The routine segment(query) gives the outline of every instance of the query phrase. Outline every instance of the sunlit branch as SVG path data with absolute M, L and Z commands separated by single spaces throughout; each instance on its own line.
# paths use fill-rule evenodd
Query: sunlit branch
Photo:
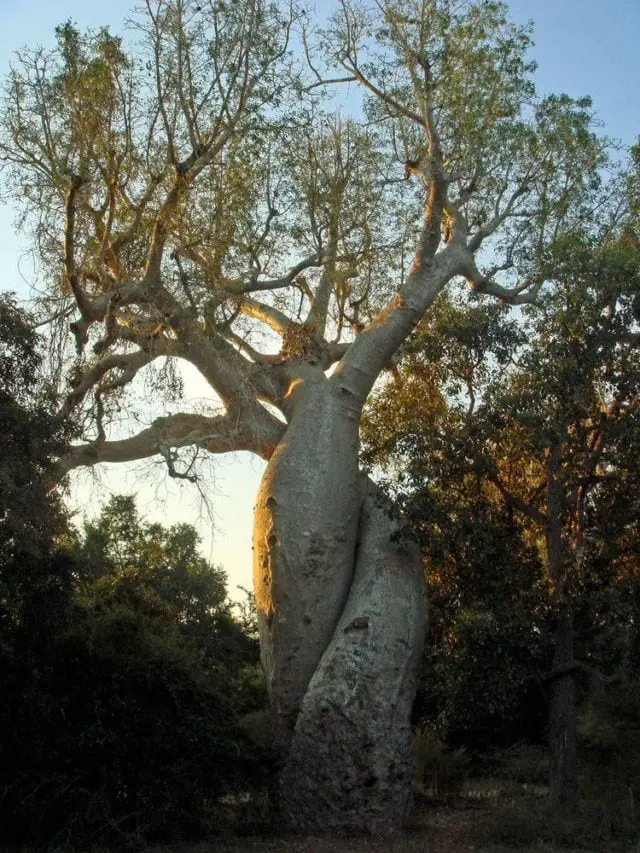
M 149 282 L 158 278 L 167 236 L 169 223 L 171 216 L 176 209 L 183 193 L 186 188 L 186 183 L 181 172 L 177 171 L 170 189 L 164 201 L 155 217 L 144 273 L 144 279 Z
M 51 473 L 51 478 L 58 482 L 70 471 L 79 466 L 91 466 L 101 463 L 111 463 L 128 462 L 146 458 L 158 454 L 165 455 L 169 449 L 195 445 L 214 453 L 254 449 L 254 439 L 240 428 L 239 419 L 235 414 L 229 413 L 215 417 L 193 414 L 178 414 L 156 419 L 148 428 L 129 438 L 115 441 L 97 441 L 71 448 L 67 454 L 60 459 L 55 469 Z
M 271 328 L 281 336 L 293 325 L 293 321 L 282 312 L 275 308 L 254 300 L 248 297 L 242 297 L 238 304 L 241 312 L 247 316 L 252 317 L 263 322 Z
M 469 250 L 473 252 L 480 248 L 484 240 L 496 232 L 497 230 L 512 213 L 517 202 L 520 198 L 528 192 L 528 186 L 522 183 L 512 194 L 504 209 L 493 217 L 487 224 L 480 228 L 469 240 L 467 245 Z
M 398 294 L 388 303 L 360 333 L 349 347 L 340 361 L 331 380 L 337 383 L 359 403 L 363 404 L 379 373 L 390 364 L 395 352 L 411 332 L 448 282 L 463 271 L 465 259 L 458 246 L 450 243 L 434 257 L 430 264 L 415 265 L 405 282 L 400 286 Z
M 511 305 L 529 304 L 535 301 L 544 283 L 543 278 L 533 281 L 526 281 L 512 288 L 507 288 L 484 276 L 478 269 L 473 258 L 468 258 L 463 274 L 474 292 L 481 294 L 493 296 Z
M 492 483 L 496 486 L 506 504 L 512 507 L 525 515 L 542 527 L 546 526 L 548 522 L 548 516 L 533 505 L 512 494 L 496 474 L 492 474 L 489 478 Z
M 66 398 L 60 413 L 60 417 L 66 417 L 80 404 L 88 392 L 102 380 L 110 371 L 115 370 L 121 371 L 121 385 L 126 384 L 132 380 L 140 369 L 150 363 L 156 356 L 144 351 L 139 351 L 134 353 L 113 355 L 103 359 L 77 377 L 72 386 L 73 390 Z
M 320 266 L 321 262 L 316 253 L 302 260 L 291 268 L 283 277 L 272 279 L 263 279 L 253 276 L 246 276 L 233 279 L 221 279 L 219 286 L 227 293 L 234 295 L 240 295 L 255 292 L 283 289 L 291 286 L 298 275 L 307 269 Z
M 134 238 L 138 232 L 142 221 L 142 218 L 153 196 L 164 177 L 164 170 L 154 175 L 147 189 L 138 202 L 134 202 L 129 199 L 121 188 L 119 188 L 119 195 L 125 202 L 128 208 L 134 212 L 134 216 L 129 226 L 116 234 L 110 244 L 111 251 L 116 254 Z

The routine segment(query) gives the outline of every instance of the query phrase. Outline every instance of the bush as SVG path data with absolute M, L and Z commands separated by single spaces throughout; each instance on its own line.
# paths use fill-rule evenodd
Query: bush
M 453 750 L 449 749 L 434 729 L 426 724 L 416 730 L 414 738 L 414 750 L 417 786 L 419 790 L 438 799 L 458 796 L 461 794 L 470 769 L 470 759 L 463 747 Z
M 581 746 L 581 786 L 585 796 L 591 803 L 593 813 L 598 816 L 599 823 L 606 827 L 612 836 L 631 837 L 640 834 L 640 680 L 630 675 L 593 695 L 582 709 L 579 722 L 579 730 Z
M 226 684 L 207 681 L 175 631 L 157 630 L 131 609 L 116 607 L 99 612 L 77 612 L 64 630 L 50 640 L 47 653 L 39 657 L 37 668 L 13 659 L 12 692 L 3 717 L 0 777 L 4 793 L 0 807 L 5 840 L 41 843 L 57 838 L 82 846 L 98 839 L 112 843 L 201 837 L 210 830 L 209 819 L 218 797 L 247 787 L 252 774 L 252 747 L 237 725 L 238 710 Z
M 103 559 L 88 565 L 86 547 L 76 543 L 75 556 L 64 553 L 4 561 L 0 578 L 21 577 L 21 596 L 8 599 L 7 619 L 0 618 L 0 668 L 5 680 L 0 715 L 0 844 L 71 845 L 83 850 L 93 844 L 116 846 L 199 838 L 229 825 L 220 799 L 262 786 L 268 770 L 263 752 L 240 727 L 240 719 L 265 704 L 264 684 L 257 676 L 256 647 L 233 619 L 220 570 L 211 571 L 194 550 L 196 543 L 188 529 L 143 529 L 146 536 L 137 538 L 126 566 L 112 566 Z M 121 501 L 109 511 L 120 520 L 126 507 Z M 93 555 L 100 556 L 94 537 Z

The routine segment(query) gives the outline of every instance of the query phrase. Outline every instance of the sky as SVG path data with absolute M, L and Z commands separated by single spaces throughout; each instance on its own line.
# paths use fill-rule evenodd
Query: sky
M 535 80 L 540 93 L 563 91 L 573 96 L 592 95 L 594 106 L 607 134 L 629 145 L 640 135 L 640 51 L 636 48 L 640 31 L 640 0 L 510 0 L 510 14 L 517 23 L 536 22 L 533 56 L 539 64 Z M 231 595 L 237 596 L 237 586 L 251 587 L 251 546 L 252 508 L 264 463 L 241 453 L 235 457 L 215 460 L 213 484 L 209 491 L 212 517 L 203 507 L 192 485 L 151 476 L 141 477 L 141 466 L 105 466 L 98 480 L 86 473 L 74 478 L 71 491 L 72 507 L 79 521 L 84 516 L 93 517 L 110 493 L 138 493 L 138 507 L 146 517 L 168 524 L 184 521 L 194 523 L 202 536 L 204 556 L 226 567 Z M 24 45 L 52 44 L 55 25 L 71 19 L 81 28 L 108 25 L 117 32 L 134 4 L 131 0 L 113 0 L 103 5 L 87 0 L 0 0 L 0 78 L 5 78 L 13 51 Z M 0 289 L 16 291 L 24 299 L 37 279 L 24 242 L 13 226 L 13 211 L 5 204 L 0 204 Z M 187 384 L 188 398 L 207 397 L 205 384 L 194 380 Z M 322 0 L 315 5 L 320 17 L 334 8 L 333 0 Z

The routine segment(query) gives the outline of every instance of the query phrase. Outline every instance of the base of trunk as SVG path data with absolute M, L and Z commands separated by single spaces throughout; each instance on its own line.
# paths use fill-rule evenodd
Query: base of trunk
M 308 686 L 281 780 L 281 811 L 289 830 L 305 832 L 392 834 L 401 830 L 407 816 L 413 781 L 410 717 L 425 634 L 426 610 L 424 578 L 417 549 L 403 540 L 398 523 L 391 517 L 383 497 L 371 487 L 363 506 L 354 580 L 345 607 L 330 644 Z

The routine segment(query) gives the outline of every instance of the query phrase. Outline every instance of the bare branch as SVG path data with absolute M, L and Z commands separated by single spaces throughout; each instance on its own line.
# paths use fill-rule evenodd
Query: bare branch
M 104 358 L 92 367 L 77 377 L 73 384 L 73 390 L 66 398 L 60 412 L 60 417 L 64 418 L 70 414 L 72 410 L 80 404 L 88 392 L 100 382 L 110 371 L 115 370 L 121 371 L 122 385 L 131 381 L 140 369 L 153 361 L 156 356 L 144 351 L 139 351 L 131 354 L 117 354 Z
M 515 206 L 518 200 L 528 192 L 528 188 L 527 184 L 521 184 L 512 194 L 503 210 L 494 216 L 487 224 L 480 228 L 469 240 L 467 245 L 470 251 L 474 252 L 482 246 L 483 241 L 493 234 L 513 212 Z
M 529 304 L 535 301 L 544 283 L 542 278 L 531 281 L 526 281 L 513 288 L 506 288 L 494 281 L 484 276 L 478 269 L 472 257 L 469 257 L 464 267 L 463 274 L 474 292 L 496 297 L 506 303 L 513 305 Z
M 178 414 L 156 419 L 148 428 L 129 438 L 115 441 L 98 441 L 74 447 L 62 458 L 51 472 L 51 480 L 58 482 L 70 471 L 79 466 L 92 466 L 96 464 L 126 462 L 147 458 L 156 454 L 166 455 L 169 449 L 195 445 L 213 453 L 222 453 L 241 450 L 256 450 L 256 437 L 245 432 L 236 413 L 229 413 L 215 417 L 195 414 Z M 260 451 L 262 456 L 266 448 L 262 447 Z M 273 438 L 268 435 L 267 442 Z
M 238 303 L 241 312 L 246 315 L 262 321 L 280 335 L 283 336 L 287 330 L 293 325 L 293 321 L 282 312 L 275 308 L 247 297 L 242 297 Z
M 220 288 L 230 295 L 241 295 L 254 292 L 269 291 L 287 288 L 291 286 L 298 275 L 307 269 L 320 266 L 321 261 L 316 253 L 295 264 L 284 276 L 274 279 L 261 279 L 253 275 L 248 275 L 234 279 L 220 279 L 219 284 Z
M 415 327 L 441 291 L 453 277 L 463 272 L 465 257 L 457 244 L 450 243 L 427 264 L 415 264 L 406 280 L 399 288 L 397 296 L 392 299 L 360 333 L 350 346 L 338 365 L 330 381 L 337 383 L 345 394 L 350 394 L 359 405 L 363 404 L 380 371 L 389 365 L 395 352 Z
M 325 330 L 330 297 L 333 290 L 336 267 L 337 248 L 338 236 L 337 229 L 334 224 L 329 230 L 328 242 L 322 260 L 324 268 L 310 309 L 307 317 L 306 322 L 315 328 L 318 334 L 323 335 Z
M 258 351 L 240 336 L 228 328 L 224 333 L 224 337 L 230 342 L 238 348 L 238 350 L 248 356 L 254 363 L 263 365 L 276 364 L 281 363 L 282 358 L 279 354 L 273 355 L 265 354 Z

